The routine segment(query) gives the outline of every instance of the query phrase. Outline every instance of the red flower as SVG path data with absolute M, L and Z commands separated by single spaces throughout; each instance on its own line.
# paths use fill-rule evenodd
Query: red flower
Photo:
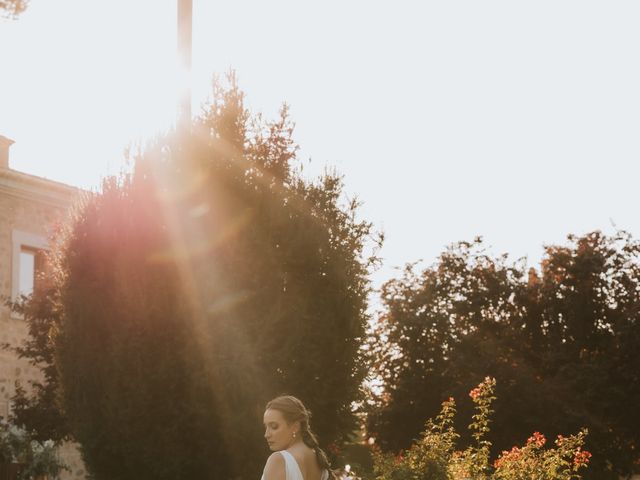
M 590 452 L 581 450 L 579 447 L 574 457 L 574 465 L 577 469 L 584 465 L 587 465 L 592 455 Z
M 338 454 L 339 456 L 340 451 L 339 447 L 334 443 L 330 443 L 327 448 L 331 453 L 337 456 Z
M 494 463 L 494 468 L 498 468 L 504 464 L 504 463 L 513 462 L 517 461 L 520 457 L 522 453 L 521 449 L 515 445 L 510 451 L 503 451 L 496 461 Z
M 534 432 L 532 436 L 527 440 L 527 445 L 534 445 L 538 448 L 541 448 L 546 442 L 546 438 L 542 434 L 538 432 Z
M 477 387 L 470 391 L 469 396 L 474 400 L 475 400 L 481 395 L 482 391 L 480 387 Z
M 474 401 L 478 398 L 490 392 L 495 384 L 495 380 L 491 377 L 487 376 L 480 384 L 469 393 L 469 395 Z

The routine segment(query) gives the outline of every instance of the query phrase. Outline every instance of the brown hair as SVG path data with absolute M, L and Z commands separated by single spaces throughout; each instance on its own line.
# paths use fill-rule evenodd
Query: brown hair
M 265 410 L 272 409 L 281 412 L 288 424 L 298 421 L 300 422 L 301 432 L 303 442 L 309 447 L 315 451 L 318 463 L 322 469 L 326 469 L 329 474 L 329 478 L 335 480 L 337 475 L 332 471 L 331 465 L 325 453 L 319 446 L 317 438 L 310 428 L 309 422 L 311 413 L 298 398 L 290 395 L 283 395 L 273 399 L 267 403 Z

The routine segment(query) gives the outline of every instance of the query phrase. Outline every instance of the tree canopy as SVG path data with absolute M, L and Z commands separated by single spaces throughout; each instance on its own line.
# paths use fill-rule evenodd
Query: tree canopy
M 368 428 L 382 446 L 393 450 L 406 447 L 417 437 L 425 419 L 437 412 L 446 395 L 463 396 L 466 385 L 479 382 L 486 374 L 497 378 L 499 388 L 492 442 L 498 453 L 520 443 L 536 430 L 553 436 L 589 428 L 588 448 L 594 452 L 593 465 L 587 476 L 612 479 L 637 468 L 640 419 L 637 409 L 628 407 L 640 403 L 640 244 L 623 231 L 611 237 L 595 232 L 580 237 L 570 235 L 568 246 L 548 246 L 539 271 L 525 269 L 524 262 L 509 263 L 507 256 L 495 257 L 487 254 L 481 239 L 458 243 L 442 254 L 436 264 L 418 273 L 415 265 L 408 265 L 402 277 L 388 282 L 382 290 L 384 309 L 368 342 L 373 366 L 387 383 L 384 392 L 370 404 Z M 469 415 L 472 403 L 468 401 L 459 408 Z
M 312 182 L 303 178 L 295 163 L 297 147 L 292 139 L 293 128 L 285 105 L 278 120 L 268 122 L 246 110 L 233 74 L 226 89 L 216 84 L 213 102 L 193 124 L 190 132 L 174 132 L 157 138 L 135 157 L 131 173 L 106 179 L 100 193 L 90 196 L 75 211 L 71 226 L 58 237 L 54 270 L 58 315 L 50 316 L 57 384 L 66 424 L 80 446 L 90 473 L 98 479 L 258 478 L 268 452 L 263 438 L 262 413 L 267 400 L 288 392 L 301 398 L 314 414 L 311 424 L 323 444 L 341 440 L 357 427 L 351 404 L 359 398 L 365 367 L 359 352 L 367 318 L 368 273 L 375 263 L 376 240 L 370 223 L 357 219 L 358 202 L 344 203 L 341 179 L 331 172 Z

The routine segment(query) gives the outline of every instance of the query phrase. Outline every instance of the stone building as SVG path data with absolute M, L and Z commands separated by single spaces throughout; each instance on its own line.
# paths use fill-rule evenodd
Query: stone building
M 54 225 L 58 222 L 64 222 L 71 205 L 83 191 L 74 187 L 11 169 L 9 165 L 9 148 L 15 142 L 0 135 L 0 299 L 14 299 L 21 294 L 29 294 L 37 285 L 37 273 L 43 264 L 42 252 L 48 249 L 48 238 Z M 39 379 L 40 371 L 8 350 L 0 349 L 0 417 L 7 418 L 11 411 L 11 399 L 15 391 L 16 380 L 27 388 L 29 380 Z M 18 315 L 12 312 L 0 302 L 0 344 L 7 343 L 14 345 L 21 343 L 27 333 L 26 325 Z M 60 450 L 64 460 L 72 469 L 64 474 L 63 479 L 85 478 L 85 472 L 77 450 L 72 444 L 66 444 Z

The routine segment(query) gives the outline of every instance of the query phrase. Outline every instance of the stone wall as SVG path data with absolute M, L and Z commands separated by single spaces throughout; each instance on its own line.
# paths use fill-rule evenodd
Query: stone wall
M 13 252 L 14 243 L 12 237 L 14 231 L 26 232 L 45 239 L 48 235 L 48 226 L 52 225 L 54 220 L 65 213 L 58 208 L 33 202 L 6 194 L 0 194 L 0 297 L 5 298 L 11 298 L 12 294 Z M 38 370 L 23 360 L 17 359 L 14 354 L 5 350 L 0 350 L 0 403 L 0 414 L 6 417 L 9 399 L 14 393 L 14 384 L 16 379 L 25 384 L 30 380 L 38 378 L 39 374 Z M 21 343 L 26 334 L 26 325 L 18 318 L 13 317 L 8 308 L 3 305 L 0 309 L 0 343 L 7 343 L 14 345 Z
M 68 215 L 69 206 L 78 193 L 76 189 L 60 184 L 6 169 L 0 169 L 0 298 L 5 299 L 12 298 L 16 291 L 15 282 L 16 254 L 17 243 L 40 241 L 46 242 L 55 223 L 65 221 Z M 15 392 L 16 380 L 28 389 L 29 380 L 37 380 L 41 378 L 41 373 L 37 367 L 31 366 L 25 359 L 20 359 L 11 351 L 0 349 L 0 415 L 7 419 L 11 406 L 11 398 Z M 18 345 L 26 338 L 27 330 L 25 322 L 1 303 L 0 308 L 0 344 Z M 86 478 L 85 469 L 75 445 L 68 443 L 61 447 L 62 460 L 71 468 L 61 476 L 65 480 L 77 480 Z

